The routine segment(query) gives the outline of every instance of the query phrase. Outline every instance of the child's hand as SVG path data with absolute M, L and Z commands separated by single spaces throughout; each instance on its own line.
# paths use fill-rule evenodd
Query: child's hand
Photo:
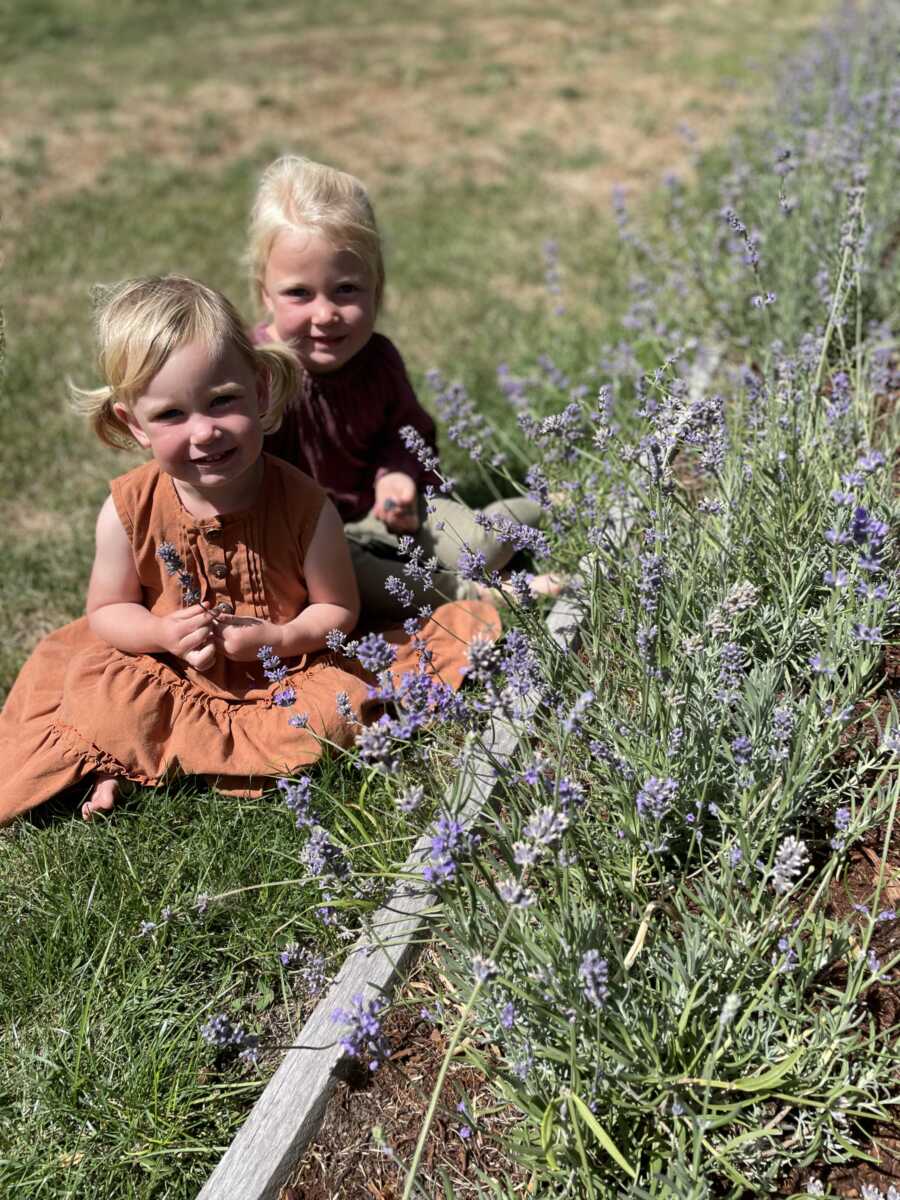
M 200 672 L 205 672 L 211 668 L 217 659 L 217 648 L 213 640 L 197 650 L 188 651 L 183 657 L 186 662 Z
M 375 516 L 381 520 L 391 533 L 413 533 L 419 529 L 419 521 L 417 507 L 417 491 L 415 483 L 412 478 L 403 472 L 395 471 L 382 476 L 375 484 L 375 503 L 372 510 Z
M 165 651 L 202 670 L 207 668 L 215 658 L 215 646 L 213 640 L 215 619 L 211 612 L 198 603 L 159 618 L 159 643 Z M 208 657 L 211 649 L 213 657 Z
M 255 618 L 249 618 L 230 615 L 222 615 L 216 617 L 215 641 L 217 646 L 227 658 L 242 662 L 255 660 L 260 646 L 270 645 L 276 640 L 275 627 L 272 623 Z

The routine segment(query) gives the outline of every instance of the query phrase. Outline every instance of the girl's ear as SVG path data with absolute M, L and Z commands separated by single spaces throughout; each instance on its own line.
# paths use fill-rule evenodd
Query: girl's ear
M 150 440 L 145 433 L 132 412 L 123 403 L 116 403 L 112 407 L 116 417 L 128 430 L 131 435 L 140 446 L 145 449 L 150 449 Z

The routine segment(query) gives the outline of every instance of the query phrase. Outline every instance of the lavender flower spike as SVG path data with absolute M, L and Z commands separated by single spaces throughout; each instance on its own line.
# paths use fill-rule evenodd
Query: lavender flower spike
M 390 1047 L 383 1033 L 376 999 L 365 1002 L 362 994 L 355 994 L 352 999 L 352 1009 L 335 1009 L 331 1020 L 349 1026 L 340 1041 L 341 1048 L 349 1055 L 368 1061 L 368 1069 L 374 1072 L 391 1053 Z
M 182 606 L 187 607 L 200 602 L 201 594 L 192 575 L 186 571 L 183 561 L 172 543 L 162 541 L 157 549 L 157 555 L 163 563 L 168 574 L 178 577 L 182 592 Z

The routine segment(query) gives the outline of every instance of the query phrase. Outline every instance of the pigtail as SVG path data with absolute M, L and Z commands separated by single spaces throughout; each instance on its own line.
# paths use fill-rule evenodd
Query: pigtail
M 302 388 L 303 370 L 295 352 L 284 343 L 272 342 L 254 347 L 257 363 L 262 373 L 267 394 L 267 407 L 261 418 L 262 428 L 266 434 L 273 433 L 280 427 L 285 406 Z
M 134 449 L 137 444 L 126 426 L 116 414 L 113 406 L 115 393 L 111 387 L 106 386 L 96 389 L 80 389 L 70 379 L 66 380 L 71 408 L 81 416 L 87 418 L 89 425 L 102 443 L 114 449 Z

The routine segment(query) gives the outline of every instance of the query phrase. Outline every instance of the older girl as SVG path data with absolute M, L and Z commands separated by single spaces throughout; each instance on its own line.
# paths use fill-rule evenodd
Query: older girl
M 514 553 L 512 544 L 491 535 L 490 522 L 537 525 L 541 517 L 540 505 L 522 496 L 489 505 L 481 525 L 467 506 L 439 496 L 426 506 L 422 490 L 435 480 L 405 444 L 400 430 L 410 425 L 432 451 L 435 445 L 435 423 L 418 402 L 397 348 L 374 328 L 386 281 L 380 239 L 370 200 L 361 182 L 351 175 L 300 157 L 284 156 L 269 166 L 261 180 L 251 217 L 249 255 L 253 291 L 267 316 L 253 333 L 258 344 L 281 340 L 296 350 L 304 370 L 301 388 L 289 399 L 281 429 L 267 440 L 268 449 L 311 474 L 333 499 L 345 524 L 365 611 L 395 618 L 409 612 L 408 588 L 418 604 L 436 605 L 446 598 L 495 597 L 493 592 L 464 578 L 457 569 L 461 549 L 482 560 L 487 575 L 504 567 Z M 436 559 L 431 586 L 406 578 L 401 589 L 390 583 L 403 573 L 396 560 L 402 536 L 411 537 L 423 559 Z M 558 592 L 560 583 L 549 575 L 532 578 L 533 592 Z

